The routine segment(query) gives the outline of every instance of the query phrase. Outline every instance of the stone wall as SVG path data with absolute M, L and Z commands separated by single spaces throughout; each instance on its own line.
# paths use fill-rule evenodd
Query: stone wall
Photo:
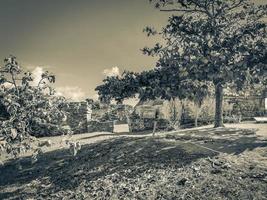
M 66 123 L 70 126 L 71 129 L 74 134 L 82 133 L 86 133 L 88 131 L 87 128 L 89 119 L 90 121 L 91 109 L 87 102 L 69 102 L 65 109 L 67 113 L 67 119 Z
M 91 133 L 94 132 L 113 132 L 114 126 L 112 121 L 105 122 L 93 121 L 89 121 L 88 124 L 87 128 L 87 132 Z
M 142 131 L 153 130 L 155 119 L 142 118 L 136 117 L 132 117 L 130 120 L 129 127 L 131 132 L 138 132 Z M 163 130 L 169 130 L 171 128 L 169 120 L 165 119 L 158 119 L 157 122 L 156 131 Z
M 86 102 L 71 102 L 66 106 L 67 116 L 67 121 L 66 123 L 71 129 L 74 134 L 82 133 L 101 132 L 113 132 L 114 126 L 114 120 L 118 123 L 127 123 L 128 116 L 131 111 L 132 107 L 125 105 L 120 105 L 104 106 L 97 109 L 91 109 L 91 105 Z
M 129 117 L 133 110 L 133 107 L 132 107 L 128 105 L 112 105 L 106 106 L 108 105 L 104 106 L 101 106 L 97 109 L 93 109 L 92 114 L 92 120 L 88 122 L 88 132 L 113 132 L 114 130 L 114 123 L 116 123 L 116 125 L 121 124 L 127 124 L 129 120 Z
M 158 99 L 154 100 L 149 100 L 140 104 L 135 107 L 135 109 L 130 118 L 130 122 L 129 124 L 131 132 L 136 132 L 140 131 L 153 130 L 156 115 L 156 111 L 158 113 L 157 126 L 157 130 L 167 130 L 171 128 L 171 109 L 170 102 L 161 99 Z

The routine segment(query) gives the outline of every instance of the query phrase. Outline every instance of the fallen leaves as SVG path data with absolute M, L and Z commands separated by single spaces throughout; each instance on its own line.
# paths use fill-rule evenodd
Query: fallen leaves
M 186 142 L 186 144 L 176 140 L 167 140 L 163 138 L 122 138 L 106 140 L 95 144 L 85 145 L 81 148 L 81 145 L 75 141 L 67 141 L 69 148 L 59 151 L 37 155 L 41 157 L 39 162 L 29 168 L 23 167 L 21 174 L 17 174 L 14 179 L 25 181 L 20 184 L 20 189 L 9 195 L 14 196 L 19 194 L 21 198 L 30 199 L 104 199 L 102 200 L 115 199 L 140 199 L 227 199 L 250 199 L 251 195 L 255 199 L 263 199 L 267 196 L 266 169 L 263 164 L 257 164 L 253 159 L 257 157 L 259 162 L 264 162 L 262 156 L 266 155 L 266 148 L 259 149 L 236 155 L 222 154 L 217 154 Z M 8 181 L 6 185 L 1 188 L 9 188 Z M 70 152 L 73 156 L 76 152 L 76 157 L 69 156 Z

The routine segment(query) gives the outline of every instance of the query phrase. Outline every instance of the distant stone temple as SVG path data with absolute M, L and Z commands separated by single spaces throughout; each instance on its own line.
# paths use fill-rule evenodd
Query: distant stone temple
M 140 104 L 135 107 L 135 113 L 141 117 L 142 118 L 150 119 L 154 119 L 155 117 L 156 112 L 157 110 L 159 114 L 159 118 L 163 119 L 167 119 L 169 117 L 168 102 L 164 100 L 160 99 L 155 99 L 157 100 L 149 100 Z
M 138 131 L 136 132 L 141 131 L 152 130 L 154 125 L 154 122 L 157 121 L 157 129 L 160 130 L 166 130 L 170 128 L 171 114 L 171 109 L 170 102 L 166 100 L 160 99 L 156 99 L 154 100 L 146 100 L 148 101 L 138 103 L 135 107 L 134 111 L 131 116 L 129 124 L 130 126 L 130 130 L 133 132 Z
M 92 111 L 90 105 L 86 102 L 69 102 L 65 109 L 65 110 L 67 113 L 67 119 L 66 123 L 70 126 L 70 128 L 74 134 L 81 133 L 86 133 L 87 131 L 88 121 L 92 120 L 91 119 L 91 115 Z

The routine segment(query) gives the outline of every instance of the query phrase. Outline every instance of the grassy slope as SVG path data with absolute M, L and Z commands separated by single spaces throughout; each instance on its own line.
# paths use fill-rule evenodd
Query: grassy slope
M 31 164 L 30 158 L 24 158 L 19 161 L 23 169 L 17 170 L 17 161 L 12 161 L 0 168 L 1 173 L 0 182 L 0 199 L 14 199 L 18 198 L 27 199 L 31 198 L 38 199 L 75 199 L 254 199 L 267 199 L 267 146 L 266 141 L 257 138 L 249 133 L 244 135 L 244 131 L 232 130 L 218 133 L 210 128 L 205 131 L 184 132 L 181 134 L 173 133 L 167 136 L 155 138 L 148 137 L 136 138 L 122 137 L 109 139 L 91 144 L 84 145 L 76 157 L 70 156 L 68 150 L 64 149 L 44 153 L 35 164 Z M 217 153 L 201 147 L 202 146 L 211 148 L 227 153 Z

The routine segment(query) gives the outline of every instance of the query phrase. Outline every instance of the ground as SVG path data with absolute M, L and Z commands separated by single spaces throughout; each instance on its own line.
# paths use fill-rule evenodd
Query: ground
M 44 153 L 39 155 L 37 162 L 33 163 L 31 157 L 26 156 L 15 160 L 6 160 L 4 165 L 0 167 L 1 174 L 0 179 L 0 199 L 115 199 L 243 199 L 267 199 L 267 124 L 246 123 L 237 125 L 233 124 L 228 125 L 224 128 L 201 127 L 201 128 L 159 133 L 154 138 L 149 134 L 123 134 L 101 133 L 76 135 L 71 138 L 54 137 L 50 138 L 45 138 L 41 140 L 52 140 L 52 146 L 44 149 Z M 76 156 L 72 156 L 64 140 L 79 141 L 83 146 Z

